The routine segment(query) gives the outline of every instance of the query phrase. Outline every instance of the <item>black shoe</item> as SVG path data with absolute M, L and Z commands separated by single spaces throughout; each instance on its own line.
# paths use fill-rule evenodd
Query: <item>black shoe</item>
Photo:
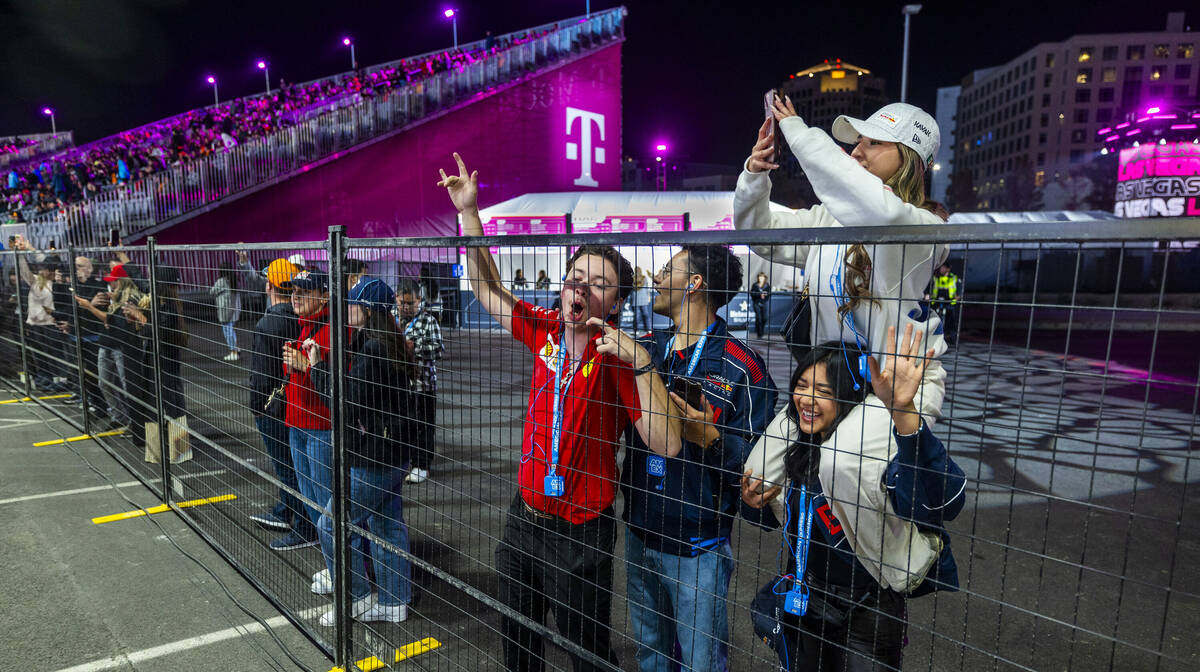
M 80 395 L 76 393 L 72 393 L 71 396 L 60 400 L 61 403 L 68 405 L 76 405 L 81 403 L 82 399 Z
M 318 539 L 307 539 L 292 531 L 283 537 L 273 540 L 270 544 L 271 549 L 277 551 L 285 551 L 299 549 L 318 545 Z
M 287 531 L 291 527 L 289 522 L 277 516 L 273 511 L 269 510 L 263 512 L 251 514 L 249 517 L 252 521 L 265 528 Z

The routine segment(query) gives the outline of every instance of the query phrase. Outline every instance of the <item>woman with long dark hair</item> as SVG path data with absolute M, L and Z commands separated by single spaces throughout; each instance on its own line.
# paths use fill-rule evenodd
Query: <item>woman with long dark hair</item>
M 734 200 L 734 223 L 738 228 L 841 227 L 881 227 L 942 224 L 948 216 L 943 207 L 925 198 L 925 181 L 941 139 L 935 119 L 918 107 L 902 103 L 889 104 L 865 119 L 838 116 L 830 133 L 806 125 L 787 98 L 775 101 L 772 114 L 784 138 L 773 138 L 770 121 L 764 123 L 738 182 Z M 811 309 L 810 343 L 842 342 L 860 354 L 847 357 L 844 363 L 857 391 L 864 391 L 871 382 L 867 355 L 896 347 L 885 338 L 910 326 L 923 334 L 922 351 L 930 349 L 932 359 L 926 363 L 915 404 L 930 424 L 939 417 L 945 392 L 945 372 L 937 358 L 947 350 L 938 317 L 920 305 L 933 271 L 949 253 L 945 244 L 832 244 L 755 246 L 755 252 L 770 260 L 802 268 Z M 842 454 L 835 467 L 845 478 L 830 479 L 832 511 L 853 528 L 859 504 L 855 490 L 841 491 L 841 484 L 855 483 L 863 471 L 879 470 L 889 459 L 892 418 L 878 400 L 868 397 L 854 406 L 835 434 L 825 438 L 825 450 Z M 822 204 L 792 212 L 769 210 L 769 171 L 779 167 L 772 157 L 773 143 L 785 140 Z M 879 560 L 902 550 L 887 547 L 892 538 L 873 530 L 848 530 L 860 556 L 874 559 L 866 565 L 885 586 L 907 593 L 915 579 L 906 570 Z M 746 464 L 770 483 L 784 482 L 782 454 L 789 448 L 782 428 L 787 419 L 781 412 L 768 427 Z M 834 139 L 854 146 L 848 155 Z
M 365 528 L 405 553 L 409 550 L 408 529 L 403 517 L 402 486 L 409 470 L 413 424 L 409 414 L 411 364 L 402 336 L 389 312 L 395 300 L 393 291 L 381 279 L 365 277 L 349 292 L 347 317 L 353 332 L 346 350 L 349 368 L 346 378 L 344 423 L 349 437 L 347 455 L 350 467 L 349 519 L 354 526 Z M 362 550 L 369 543 L 359 535 L 351 544 L 355 556 L 351 578 L 352 618 L 362 621 L 403 622 L 407 617 L 407 606 L 412 600 L 411 568 L 407 558 L 374 541 L 369 542 L 379 599 L 374 596 L 364 568 L 367 561 Z M 334 543 L 330 501 L 316 524 L 328 575 L 319 572 L 314 579 L 313 592 L 324 593 L 331 585 L 326 577 L 335 575 Z M 303 346 L 309 361 L 314 389 L 330 403 L 331 370 L 315 343 L 307 340 Z M 320 618 L 321 625 L 332 626 L 336 617 L 333 609 Z
M 765 585 L 751 610 L 755 618 L 779 619 L 784 627 L 782 636 L 771 637 L 769 624 L 764 632 L 788 672 L 900 670 L 907 615 L 905 599 L 938 590 L 958 590 L 958 577 L 944 523 L 956 517 L 963 505 L 965 477 L 922 418 L 914 403 L 930 353 L 922 352 L 921 336 L 908 327 L 896 351 L 887 347 L 885 370 L 874 357 L 868 357 L 874 395 L 892 417 L 894 456 L 880 472 L 872 469 L 858 478 L 832 466 L 841 456 L 823 446 L 868 394 L 846 362 L 854 362 L 860 353 L 847 343 L 829 342 L 812 349 L 791 377 L 792 398 L 785 411 L 788 446 L 778 467 L 786 473 L 785 483 L 769 487 L 747 470 L 742 481 L 742 513 L 754 523 L 772 529 L 782 526 L 786 563 L 782 576 Z M 912 575 L 911 587 L 900 591 L 881 583 L 867 567 L 879 559 L 860 555 L 852 530 L 887 536 L 894 542 L 885 547 L 905 547 L 908 552 L 883 559 Z M 837 491 L 858 493 L 852 519 L 838 515 L 833 508 L 833 479 L 842 480 Z M 783 517 L 766 507 L 782 494 Z M 894 342 L 895 328 L 890 327 L 887 342 Z

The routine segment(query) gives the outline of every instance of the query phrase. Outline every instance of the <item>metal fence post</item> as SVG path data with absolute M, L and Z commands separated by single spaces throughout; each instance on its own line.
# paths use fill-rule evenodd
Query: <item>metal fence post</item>
M 346 292 L 344 270 L 345 226 L 330 226 L 327 248 L 329 262 L 330 308 L 329 336 L 331 377 L 330 401 L 331 435 L 331 466 L 333 474 L 330 503 L 335 543 L 335 608 L 336 612 L 335 649 L 335 664 L 344 668 L 352 664 L 352 625 L 350 615 L 351 552 L 347 502 L 350 490 L 350 471 L 345 457 L 344 410 L 345 375 L 347 370 L 346 351 Z
M 90 414 L 88 410 L 90 405 L 87 389 L 87 373 L 85 363 L 79 307 L 76 300 L 78 296 L 77 275 L 74 269 L 74 261 L 76 257 L 74 245 L 68 245 L 68 253 L 71 266 L 70 277 L 71 309 L 75 347 L 75 352 L 79 382 L 80 407 L 83 419 L 83 432 L 88 435 L 92 434 Z
M 155 236 L 149 236 L 147 240 L 148 273 L 151 298 L 151 337 L 154 368 L 154 383 L 156 416 L 159 429 L 159 445 L 162 486 L 162 500 L 164 504 L 171 504 L 170 457 L 169 442 L 170 420 L 165 416 L 161 347 L 161 313 L 159 309 L 158 270 Z
M 16 297 L 18 337 L 21 353 L 21 364 L 23 372 L 23 385 L 26 398 L 32 396 L 31 374 L 29 364 L 28 347 L 25 330 L 25 309 L 22 301 L 27 299 L 21 296 L 22 276 L 20 265 L 21 257 L 15 248 L 13 252 L 14 270 L 16 274 L 16 284 L 14 291 Z

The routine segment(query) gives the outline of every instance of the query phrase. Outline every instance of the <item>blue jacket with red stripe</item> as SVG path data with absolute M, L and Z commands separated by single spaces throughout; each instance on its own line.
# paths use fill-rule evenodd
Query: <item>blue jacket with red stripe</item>
M 777 391 L 762 359 L 743 342 L 729 335 L 725 321 L 720 318 L 712 325 L 691 379 L 700 383 L 722 433 L 721 446 L 713 451 L 686 441 L 677 457 L 667 457 L 664 477 L 648 474 L 647 462 L 652 454 L 636 432 L 631 432 L 622 470 L 621 485 L 625 500 L 624 519 L 631 530 L 652 550 L 683 556 L 693 556 L 716 547 L 729 537 L 740 499 L 739 479 L 752 445 L 773 417 Z M 675 353 L 667 350 L 673 331 L 659 330 L 639 340 L 651 356 L 669 389 L 675 377 L 685 376 L 695 346 Z

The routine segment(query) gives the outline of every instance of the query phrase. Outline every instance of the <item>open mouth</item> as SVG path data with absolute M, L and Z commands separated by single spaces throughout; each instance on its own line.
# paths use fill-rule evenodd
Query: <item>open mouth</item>
M 583 302 L 578 300 L 575 300 L 570 303 L 568 307 L 567 317 L 569 321 L 576 322 L 580 321 L 583 317 L 585 306 Z
M 801 420 L 804 424 L 811 425 L 819 418 L 819 414 L 817 414 L 810 410 L 800 410 L 800 416 Z

